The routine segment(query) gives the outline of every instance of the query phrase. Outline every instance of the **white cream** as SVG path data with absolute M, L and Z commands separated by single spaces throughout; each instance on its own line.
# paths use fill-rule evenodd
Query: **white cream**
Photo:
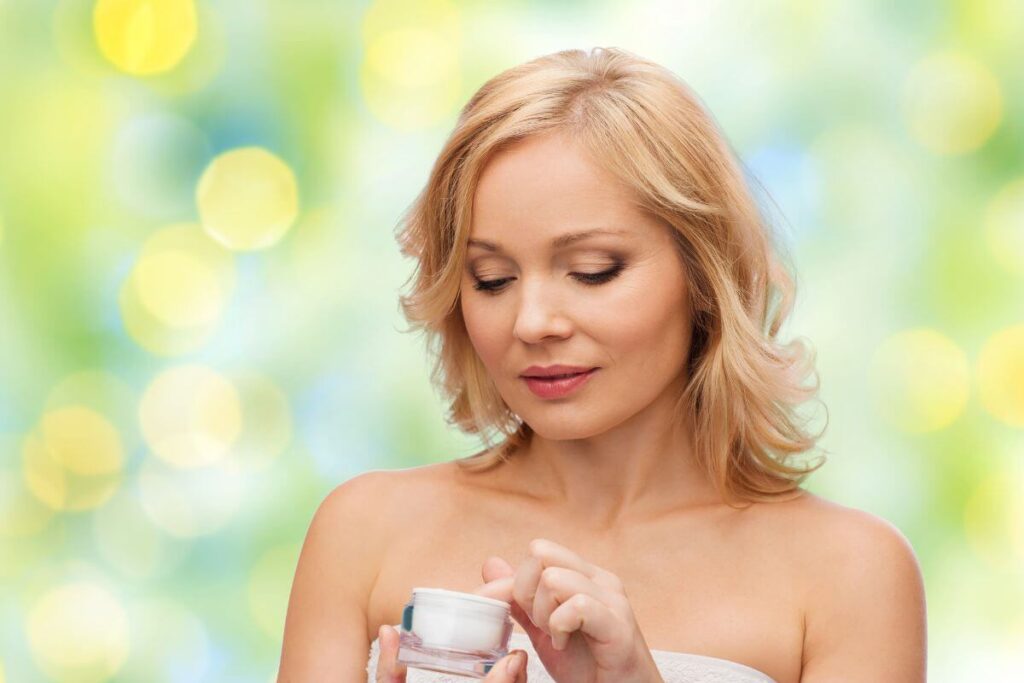
M 403 614 L 399 660 L 412 667 L 483 677 L 495 662 L 506 655 L 512 628 L 509 605 L 503 601 L 474 594 L 435 588 L 416 587 Z
M 509 611 L 507 603 L 473 594 L 455 592 L 442 589 L 414 589 L 414 596 L 425 596 L 415 602 L 412 618 L 412 632 L 419 636 L 425 645 L 452 649 L 475 650 L 489 650 L 503 646 L 501 641 Z

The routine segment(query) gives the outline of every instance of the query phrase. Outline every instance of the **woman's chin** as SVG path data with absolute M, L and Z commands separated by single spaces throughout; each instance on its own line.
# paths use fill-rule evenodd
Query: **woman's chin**
M 535 435 L 546 440 L 555 441 L 581 440 L 595 436 L 605 431 L 589 423 L 574 423 L 563 420 L 540 420 L 538 421 L 528 421 Z

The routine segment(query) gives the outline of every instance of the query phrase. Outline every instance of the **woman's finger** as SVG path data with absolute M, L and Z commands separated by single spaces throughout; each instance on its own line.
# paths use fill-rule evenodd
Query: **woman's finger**
M 400 637 L 398 630 L 389 625 L 381 625 L 378 634 L 378 640 L 380 652 L 377 665 L 376 683 L 405 683 L 407 676 L 407 666 L 397 661 Z
M 604 599 L 609 589 L 609 584 L 604 581 L 604 570 L 588 562 L 565 546 L 543 538 L 534 538 L 529 545 L 529 555 L 519 566 L 516 571 L 513 588 L 513 597 L 539 629 L 547 631 L 546 619 L 542 618 L 558 605 L 535 605 L 542 575 L 549 567 L 556 567 L 571 571 L 588 580 L 588 585 L 596 587 L 592 592 L 600 599 Z
M 584 593 L 578 593 L 559 606 L 551 615 L 547 626 L 550 630 L 553 647 L 558 650 L 563 650 L 573 632 L 579 631 L 598 643 L 609 643 L 623 639 L 622 629 L 623 623 L 606 604 Z
M 479 586 L 473 590 L 473 594 L 500 600 L 507 602 L 512 599 L 512 589 L 514 578 L 513 574 L 493 579 Z
M 527 655 L 525 651 L 514 650 L 497 662 L 484 679 L 484 683 L 522 683 L 527 681 Z
M 551 566 L 559 566 L 574 570 L 593 580 L 598 578 L 603 570 L 599 567 L 585 560 L 580 556 L 568 548 L 553 541 L 542 538 L 534 538 L 529 545 L 529 551 L 530 555 L 537 558 L 544 567 Z
M 521 626 L 534 642 L 543 632 L 535 626 L 529 617 L 515 599 L 513 594 L 516 571 L 507 561 L 497 556 L 491 556 L 485 562 L 482 568 L 482 577 L 486 583 L 474 590 L 477 594 L 501 600 L 509 604 L 511 617 Z
M 503 558 L 496 556 L 491 556 L 484 563 L 482 567 L 482 578 L 486 583 L 478 589 L 478 593 L 490 597 L 496 598 L 508 603 L 512 619 L 524 630 L 538 654 L 543 660 L 544 653 L 550 650 L 550 639 L 544 631 L 537 627 L 514 598 L 513 593 L 516 569 Z
M 544 567 L 538 558 L 530 556 L 523 560 L 517 568 L 513 583 L 513 597 L 515 601 L 537 627 L 543 629 L 543 625 L 532 621 L 533 605 L 541 574 Z
M 552 614 L 559 606 L 577 594 L 589 595 L 599 601 L 611 605 L 614 597 L 608 590 L 577 571 L 562 567 L 551 566 L 543 568 L 534 598 L 531 619 L 546 632 L 550 632 L 549 621 Z

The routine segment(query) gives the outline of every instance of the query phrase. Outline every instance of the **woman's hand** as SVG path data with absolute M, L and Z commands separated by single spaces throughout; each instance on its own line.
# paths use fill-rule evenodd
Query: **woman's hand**
M 529 556 L 515 569 L 501 557 L 491 557 L 483 564 L 482 573 L 485 584 L 476 591 L 481 594 L 510 602 L 512 616 L 526 631 L 541 661 L 557 683 L 650 683 L 663 681 L 636 622 L 621 580 L 614 574 L 584 560 L 567 548 L 546 539 L 534 539 L 529 546 Z
M 407 666 L 397 662 L 400 636 L 396 628 L 389 625 L 382 625 L 378 632 L 379 652 L 376 671 L 376 683 L 405 683 L 407 674 Z M 516 650 L 499 660 L 483 680 L 486 683 L 523 683 L 527 681 L 526 667 L 527 655 L 525 651 Z M 512 669 L 513 663 L 517 668 Z

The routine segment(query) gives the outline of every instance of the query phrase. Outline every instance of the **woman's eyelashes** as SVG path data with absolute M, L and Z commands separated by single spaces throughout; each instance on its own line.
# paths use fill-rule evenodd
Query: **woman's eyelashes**
M 624 264 L 620 263 L 607 270 L 596 273 L 590 273 L 574 272 L 569 274 L 582 283 L 589 285 L 599 285 L 607 282 L 618 276 L 624 268 Z M 496 294 L 504 288 L 504 285 L 515 278 L 504 278 L 492 280 L 482 280 L 474 277 L 475 282 L 474 289 L 492 294 Z

